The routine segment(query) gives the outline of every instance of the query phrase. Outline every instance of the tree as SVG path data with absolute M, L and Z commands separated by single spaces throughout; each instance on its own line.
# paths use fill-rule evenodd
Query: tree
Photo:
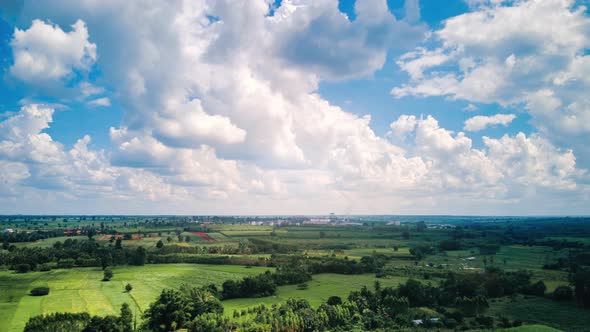
M 97 254 L 99 257 L 101 264 L 101 266 L 103 270 L 107 267 L 111 265 L 112 265 L 112 257 L 110 251 L 103 248 L 101 248 L 98 252 Z
M 36 287 L 30 291 L 30 294 L 33 296 L 41 296 L 48 295 L 50 290 L 48 287 Z
M 546 286 L 543 281 L 539 281 L 531 285 L 526 289 L 526 293 L 536 296 L 543 296 L 546 290 Z
M 122 240 L 121 238 L 117 238 L 115 242 L 115 248 L 120 249 L 122 249 Z
M 17 273 L 26 273 L 30 271 L 31 270 L 31 266 L 32 265 L 24 263 L 26 264 L 20 264 L 16 265 L 15 269 Z
M 133 254 L 130 259 L 129 264 L 134 265 L 141 266 L 145 265 L 145 262 L 147 257 L 147 253 L 146 249 L 141 246 L 137 248 Z
M 160 249 L 164 246 L 164 242 L 163 244 L 162 240 L 159 240 L 156 245 L 157 248 Z
M 185 238 L 185 242 L 190 242 L 191 241 L 191 237 L 187 235 Z
M 580 268 L 580 269 L 571 275 L 570 276 L 570 281 L 574 287 L 574 294 L 577 302 L 581 305 L 585 307 L 590 307 L 590 269 L 584 269 Z
M 130 332 L 134 330 L 132 326 L 133 320 L 133 315 L 129 306 L 127 303 L 123 303 L 120 313 L 119 321 L 123 332 Z M 130 286 L 129 283 L 128 286 Z
M 90 317 L 88 313 L 53 313 L 51 314 L 34 316 L 29 319 L 24 329 L 25 332 L 52 331 L 74 332 L 81 331 L 90 323 Z
M 109 281 L 111 280 L 113 276 L 113 272 L 111 268 L 108 267 L 104 270 L 103 275 L 103 281 Z
M 419 232 L 424 232 L 426 229 L 426 225 L 424 221 L 419 221 L 416 225 L 416 231 Z
M 167 238 L 167 242 L 172 242 L 173 238 L 172 240 L 172 237 L 168 236 Z
M 554 290 L 553 295 L 553 299 L 557 301 L 568 301 L 572 300 L 573 296 L 573 291 L 571 287 L 567 286 L 559 286 Z
M 147 328 L 153 331 L 162 332 L 173 331 L 185 327 L 190 320 L 190 316 L 188 308 L 188 304 L 185 297 L 178 291 L 170 289 L 164 289 L 156 301 L 150 305 L 144 314 L 146 321 Z
M 343 304 L 342 303 L 342 299 L 338 296 L 330 296 L 327 301 L 327 304 L 332 306 L 337 305 Z
M 92 239 L 95 234 L 96 234 L 96 230 L 92 228 L 93 229 L 88 229 L 87 231 L 87 235 L 88 239 Z
M 133 288 L 133 287 L 129 282 L 125 287 L 126 292 L 130 292 Z

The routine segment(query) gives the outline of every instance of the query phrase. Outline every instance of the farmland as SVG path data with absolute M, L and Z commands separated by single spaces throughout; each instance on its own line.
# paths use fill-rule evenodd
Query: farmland
M 550 330 L 580 331 L 590 323 L 582 304 L 576 302 L 571 264 L 576 261 L 578 271 L 585 271 L 587 246 L 584 241 L 574 242 L 588 232 L 585 220 L 564 222 L 557 231 L 554 222 L 501 220 L 485 224 L 460 219 L 451 227 L 445 219 L 445 227 L 413 221 L 391 226 L 379 220 L 360 219 L 357 225 L 304 225 L 298 217 L 282 225 L 271 225 L 268 220 L 258 218 L 256 226 L 236 218 L 219 219 L 214 222 L 176 217 L 144 217 L 48 218 L 4 218 L 2 227 L 16 230 L 16 234 L 4 235 L 0 276 L 0 325 L 11 331 L 21 331 L 31 316 L 58 312 L 85 312 L 91 315 L 117 315 L 124 302 L 142 325 L 142 316 L 164 289 L 177 290 L 192 287 L 208 293 L 214 284 L 225 319 L 247 326 L 262 315 L 271 320 L 273 312 L 293 299 L 305 301 L 314 310 L 325 310 L 325 304 L 335 298 L 346 300 L 351 292 L 361 290 L 364 298 L 382 289 L 395 294 L 404 294 L 413 280 L 418 281 L 418 291 L 432 294 L 411 305 L 394 324 L 409 327 L 414 318 L 433 317 L 448 325 L 458 324 L 473 331 L 491 326 L 508 331 Z M 473 278 L 479 279 L 475 293 L 487 295 L 485 312 L 463 313 L 459 304 L 465 297 L 450 301 L 441 295 Z M 563 288 L 572 290 L 572 298 L 565 301 L 554 301 L 552 293 Z M 30 296 L 28 292 L 37 287 L 49 287 L 47 296 Z M 113 276 L 104 281 L 104 270 L 112 271 Z M 467 289 L 452 290 L 473 296 Z M 243 287 L 247 278 L 253 286 Z M 432 301 L 440 303 L 433 308 Z M 133 290 L 125 291 L 128 284 Z M 344 324 L 361 324 L 351 321 Z

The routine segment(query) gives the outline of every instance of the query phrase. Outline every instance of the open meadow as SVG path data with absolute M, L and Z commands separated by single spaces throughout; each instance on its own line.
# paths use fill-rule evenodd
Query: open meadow
M 169 264 L 165 265 L 149 265 L 141 267 L 118 267 L 113 269 L 114 277 L 108 282 L 102 281 L 102 270 L 98 268 L 81 268 L 54 270 L 47 272 L 36 272 L 23 275 L 10 272 L 0 272 L 0 326 L 7 327 L 6 331 L 22 331 L 25 322 L 32 316 L 54 312 L 87 312 L 98 315 L 117 314 L 123 302 L 127 302 L 135 313 L 141 313 L 154 301 L 163 288 L 177 288 L 184 284 L 195 286 L 203 286 L 211 284 L 221 286 L 221 282 L 230 279 L 238 279 L 248 275 L 252 276 L 274 268 L 191 264 Z M 222 302 L 226 315 L 230 316 L 233 312 L 262 304 L 269 305 L 282 303 L 290 298 L 307 299 L 315 308 L 332 296 L 336 295 L 345 298 L 351 290 L 359 289 L 363 286 L 372 287 L 375 281 L 379 280 L 383 286 L 395 286 L 408 279 L 403 277 L 378 279 L 369 274 L 358 275 L 320 274 L 314 276 L 307 289 L 299 290 L 296 285 L 280 286 L 276 295 L 271 297 L 227 300 Z M 51 289 L 50 294 L 43 297 L 29 296 L 29 292 L 33 287 L 46 286 Z M 124 286 L 129 283 L 133 286 L 132 292 L 126 292 Z
M 366 287 L 365 292 L 354 294 L 354 311 L 376 301 L 371 294 L 382 289 L 393 295 L 381 299 L 384 306 L 400 303 L 408 308 L 401 310 L 395 323 L 409 331 L 416 318 L 437 320 L 432 327 L 486 331 L 491 327 L 499 331 L 583 331 L 590 323 L 586 309 L 576 301 L 580 295 L 572 278 L 579 278 L 572 271 L 583 271 L 588 264 L 586 241 L 571 242 L 590 232 L 585 223 L 563 223 L 558 229 L 551 223 L 523 221 L 516 225 L 511 219 L 489 223 L 474 223 L 461 219 L 455 225 L 419 222 L 391 225 L 369 219 L 360 221 L 355 225 L 304 225 L 298 217 L 284 225 L 273 225 L 267 220 L 254 225 L 232 217 L 214 222 L 184 218 L 147 217 L 107 218 L 10 218 L 3 223 L 18 232 L 5 236 L 0 258 L 3 269 L 0 273 L 0 324 L 7 331 L 21 331 L 31 317 L 56 312 L 74 312 L 102 316 L 119 314 L 122 304 L 127 302 L 140 324 L 150 320 L 141 317 L 152 304 L 157 301 L 163 289 L 178 290 L 184 285 L 199 288 L 201 293 L 210 291 L 203 287 L 212 284 L 217 286 L 216 300 L 224 309 L 223 315 L 214 319 L 222 323 L 224 318 L 246 327 L 258 319 L 270 320 L 269 316 L 286 305 L 297 306 L 290 299 L 302 300 L 319 314 L 330 301 L 349 301 L 350 292 Z M 342 323 L 357 327 L 368 323 L 366 313 L 375 310 L 367 307 L 355 317 L 361 321 Z M 36 287 L 48 287 L 49 295 L 32 297 L 29 292 Z M 114 273 L 110 281 L 103 281 L 105 266 Z M 482 308 L 473 313 L 474 303 L 483 300 Z M 553 294 L 559 291 L 564 294 L 558 300 Z M 131 291 L 124 290 L 127 283 L 133 287 Z
M 103 273 L 102 268 L 85 268 L 63 269 L 25 274 L 16 274 L 12 272 L 0 272 L 0 326 L 8 328 L 2 331 L 21 331 L 29 318 L 36 315 L 54 312 L 87 312 L 98 315 L 116 314 L 124 301 L 130 305 L 134 313 L 141 313 L 155 300 L 163 288 L 177 288 L 184 284 L 199 286 L 214 284 L 219 285 L 227 279 L 237 279 L 250 275 L 256 275 L 269 269 L 267 268 L 246 268 L 239 266 L 171 264 L 167 265 L 151 265 L 139 267 L 118 267 L 113 269 L 114 275 L 113 279 L 107 282 L 102 281 Z M 42 297 L 29 296 L 29 292 L 33 287 L 45 286 L 50 288 L 49 295 Z M 126 292 L 124 286 L 129 283 L 133 286 L 132 292 Z

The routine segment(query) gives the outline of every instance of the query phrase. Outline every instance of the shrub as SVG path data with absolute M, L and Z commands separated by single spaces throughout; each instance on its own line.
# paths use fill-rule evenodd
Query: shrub
M 342 304 L 342 299 L 338 296 L 330 296 L 327 301 L 327 304 L 330 305 L 335 306 L 333 305 L 338 305 Z
M 113 276 L 113 273 L 111 269 L 107 267 L 104 271 L 103 277 L 103 281 L 110 281 Z
M 31 270 L 31 266 L 28 264 L 19 264 L 15 266 L 15 269 L 17 273 L 26 273 L 30 271 Z
M 553 299 L 557 301 L 568 301 L 572 299 L 573 297 L 573 291 L 571 287 L 567 286 L 559 286 L 554 290 L 553 295 Z
M 537 296 L 543 296 L 545 292 L 546 288 L 546 287 L 543 281 L 539 281 L 529 286 L 525 291 L 526 294 Z
M 68 269 L 73 267 L 75 261 L 72 259 L 62 259 L 64 260 L 60 260 L 57 264 L 57 267 L 60 268 Z
M 133 289 L 133 286 L 132 285 L 128 283 L 125 287 L 125 289 L 128 293 L 129 292 Z
M 51 270 L 51 266 L 47 263 L 43 264 L 42 263 L 39 267 L 39 271 L 44 271 L 42 272 L 49 271 Z
M 482 316 L 477 316 L 475 319 L 477 322 L 478 323 L 486 327 L 492 327 L 494 324 L 494 318 L 490 316 L 480 315 Z
M 309 288 L 308 284 L 306 283 L 301 283 L 297 285 L 297 289 L 300 290 L 305 290 Z
M 47 287 L 36 287 L 30 291 L 30 295 L 35 296 L 44 296 L 49 294 L 49 290 L 51 290 Z

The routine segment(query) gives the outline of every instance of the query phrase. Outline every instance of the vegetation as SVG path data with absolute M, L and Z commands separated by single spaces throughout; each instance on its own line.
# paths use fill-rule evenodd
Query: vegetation
M 35 287 L 37 288 L 33 288 L 30 292 L 30 295 L 35 296 L 41 296 L 48 295 L 50 290 L 48 287 Z
M 47 328 L 77 331 L 166 331 L 181 329 L 191 331 L 321 331 L 414 329 L 455 330 L 493 329 L 511 331 L 525 331 L 535 324 L 566 330 L 582 329 L 589 324 L 587 312 L 590 302 L 590 221 L 584 218 L 453 218 L 407 219 L 399 224 L 387 224 L 387 217 L 359 217 L 355 224 L 319 225 L 307 224 L 305 217 L 289 217 L 276 224 L 277 217 L 10 217 L 0 217 L 2 226 L 16 231 L 0 233 L 0 324 L 11 331 L 42 331 Z

